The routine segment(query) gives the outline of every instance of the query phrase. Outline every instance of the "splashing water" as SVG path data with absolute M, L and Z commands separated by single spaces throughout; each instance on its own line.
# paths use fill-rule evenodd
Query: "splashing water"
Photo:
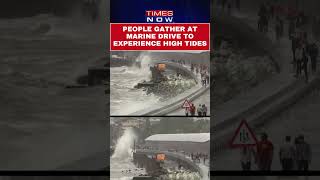
M 141 67 L 138 71 L 138 73 L 140 73 L 144 75 L 146 75 L 144 76 L 149 78 L 144 80 L 150 80 L 150 77 L 151 73 L 149 68 L 152 62 L 151 58 L 150 57 L 150 53 L 148 52 L 144 52 L 140 54 L 136 59 L 137 62 L 140 62 L 141 66 Z
M 129 128 L 125 130 L 124 133 L 119 139 L 116 145 L 114 153 L 112 156 L 112 158 L 115 158 L 123 160 L 126 159 L 132 158 L 132 155 L 134 143 L 137 139 L 137 137 L 134 132 L 132 128 Z
M 144 80 L 149 81 L 151 78 L 151 73 L 149 67 L 152 62 L 148 52 L 140 53 L 140 56 L 136 58 L 136 61 L 141 63 L 141 68 L 135 67 L 136 66 L 130 67 L 125 66 L 121 67 L 114 67 L 110 69 L 111 73 L 110 78 L 110 86 L 111 90 L 110 91 L 111 111 L 112 115 L 127 115 L 134 112 L 151 106 L 158 103 L 160 98 L 152 94 L 148 94 L 142 89 L 136 89 L 133 87 Z
M 118 139 L 115 149 L 114 153 L 111 158 L 110 171 L 111 169 L 111 175 L 110 179 L 115 180 L 131 180 L 133 177 L 138 176 L 142 174 L 146 174 L 144 169 L 137 168 L 132 162 L 133 150 L 134 142 L 138 139 L 132 128 L 127 128 L 124 132 L 122 136 Z

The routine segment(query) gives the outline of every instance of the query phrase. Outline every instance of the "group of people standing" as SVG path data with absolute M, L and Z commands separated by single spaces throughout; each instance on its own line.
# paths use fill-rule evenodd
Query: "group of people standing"
M 280 147 L 279 156 L 281 165 L 283 170 L 292 170 L 296 169 L 301 171 L 301 169 L 305 171 L 309 169 L 309 165 L 311 162 L 311 156 L 312 154 L 310 145 L 304 140 L 304 136 L 302 135 L 297 136 L 292 144 L 291 137 L 292 136 L 286 136 L 285 139 L 285 143 Z
M 190 69 L 191 71 L 196 73 L 196 74 L 200 73 L 209 72 L 209 70 L 208 65 L 202 64 L 191 63 Z
M 201 105 L 200 103 L 197 109 L 198 118 L 199 117 L 206 117 L 207 115 L 207 113 L 208 109 L 206 105 L 204 104 Z
M 260 6 L 258 13 L 258 22 L 257 20 L 258 29 L 260 32 L 264 32 L 264 33 L 268 32 L 269 28 L 269 24 L 271 24 L 271 20 L 275 20 L 275 28 L 276 38 L 279 39 L 284 33 L 284 29 L 285 19 L 288 19 L 289 21 L 290 22 L 292 18 L 296 18 L 298 16 L 296 10 L 287 6 L 280 5 L 278 4 L 274 4 L 270 2 L 266 2 L 268 3 L 262 3 Z M 299 17 L 303 16 L 303 12 L 302 14 L 299 14 Z M 290 28 L 290 24 L 289 25 L 289 30 Z
M 305 141 L 303 135 L 298 135 L 300 136 L 296 137 L 294 143 L 291 142 L 291 137 L 286 135 L 284 145 L 280 146 L 279 153 L 279 160 L 282 167 L 282 170 L 287 171 L 293 170 L 297 170 L 301 171 L 302 170 L 307 171 L 311 162 L 311 156 L 312 154 L 310 145 Z M 272 142 L 268 140 L 268 136 L 265 132 L 261 136 L 261 141 L 258 142 L 256 146 L 256 151 L 254 147 L 243 147 L 241 150 L 241 166 L 244 171 L 250 171 L 252 168 L 252 163 L 253 159 L 257 166 L 258 170 L 265 171 L 270 171 L 273 160 L 274 152 L 274 146 Z
M 202 72 L 201 75 L 201 82 L 203 87 L 207 87 L 205 86 L 209 85 L 210 81 L 210 77 L 208 73 L 206 72 Z
M 295 70 L 295 77 L 299 77 L 303 71 L 305 75 L 305 79 L 307 83 L 308 81 L 309 77 L 308 68 L 308 64 L 310 58 L 311 64 L 311 69 L 313 73 L 316 73 L 317 69 L 317 60 L 319 52 L 318 51 L 318 47 L 316 43 L 317 42 L 309 43 L 308 40 L 307 32 L 299 32 L 301 33 L 295 32 L 291 37 L 292 49 L 293 59 L 292 63 Z
M 298 77 L 304 72 L 306 83 L 309 79 L 308 66 L 309 59 L 311 63 L 311 69 L 313 73 L 316 73 L 317 65 L 317 60 L 319 52 L 316 42 L 309 42 L 308 37 L 307 28 L 308 30 L 308 18 L 303 11 L 298 11 L 292 8 L 269 3 L 267 4 L 261 4 L 260 8 L 258 12 L 259 19 L 258 20 L 258 30 L 265 33 L 268 32 L 269 23 L 275 16 L 275 34 L 276 40 L 280 40 L 284 35 L 284 19 L 287 19 L 288 29 L 288 36 L 291 41 L 291 46 L 293 59 L 292 63 L 295 71 L 295 77 Z
M 199 164 L 200 162 L 201 164 L 201 158 L 203 160 L 203 164 L 205 164 L 207 159 L 210 157 L 206 154 L 200 153 L 194 153 L 196 154 L 192 153 L 191 152 L 190 156 L 192 160 L 196 162 L 197 160 Z
M 191 69 L 191 71 L 197 73 L 195 74 L 199 74 L 200 72 L 201 81 L 201 85 L 205 87 L 210 84 L 210 72 L 208 66 L 204 64 L 199 64 L 191 63 L 190 71 Z
M 207 115 L 208 108 L 207 107 L 205 104 L 198 104 L 200 105 L 196 108 L 194 104 L 192 103 L 190 103 L 190 107 L 189 108 L 185 108 L 185 114 L 187 117 L 190 116 L 194 117 L 195 116 L 202 117 L 206 117 Z M 197 111 L 197 116 L 196 114 Z
M 186 64 L 185 60 L 179 59 L 181 60 L 174 60 L 172 61 L 183 66 L 183 65 L 187 65 Z

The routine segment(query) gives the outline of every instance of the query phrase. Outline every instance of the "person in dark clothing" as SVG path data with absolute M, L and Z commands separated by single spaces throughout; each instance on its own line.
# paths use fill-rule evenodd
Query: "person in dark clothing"
M 284 35 L 284 22 L 282 18 L 280 18 L 280 37 L 283 37 Z
M 258 30 L 261 32 L 265 32 L 265 27 L 267 24 L 267 9 L 265 5 L 263 4 L 261 4 L 258 14 L 259 17 L 258 22 Z
M 263 21 L 262 17 L 259 17 L 258 22 L 258 30 L 259 32 L 263 32 Z
M 295 51 L 295 55 L 296 69 L 296 77 L 297 77 L 301 74 L 302 68 L 302 64 L 304 60 L 304 54 L 302 45 L 300 45 L 302 44 L 298 45 Z
M 189 115 L 189 110 L 190 112 L 189 108 L 185 108 L 185 114 L 187 118 Z
M 305 25 L 306 25 L 307 21 L 307 19 L 304 13 L 305 12 L 300 12 L 297 18 L 297 27 L 301 27 Z
M 266 15 L 265 16 L 261 16 L 259 20 L 260 32 L 263 32 L 264 33 L 268 32 L 268 19 Z
M 210 85 L 208 84 L 210 84 L 210 78 L 209 74 L 206 74 L 206 84 Z
M 197 109 L 197 112 L 199 117 L 202 117 L 202 105 L 200 103 Z
M 276 40 L 278 40 L 279 42 L 281 35 L 281 21 L 279 17 L 280 16 L 276 16 L 276 22 L 275 26 Z
M 263 25 L 263 32 L 266 33 L 268 32 L 269 24 L 269 20 L 267 15 L 266 15 L 264 16 L 263 17 L 263 21 L 262 19 Z
M 302 35 L 302 39 L 301 37 L 302 44 L 306 46 L 308 43 L 308 33 L 307 32 L 303 32 Z
M 294 34 L 295 30 L 295 21 L 291 19 L 289 22 L 288 31 L 288 35 L 290 40 L 291 40 Z
M 251 163 L 254 158 L 255 153 L 252 147 L 243 147 L 241 151 L 240 157 L 241 165 L 243 171 L 250 171 L 251 169 Z
M 299 39 L 296 34 L 292 34 L 291 39 L 290 37 L 291 41 L 291 48 L 293 56 L 292 64 L 294 65 L 294 69 L 295 69 L 297 64 L 296 59 L 296 50 L 299 44 Z
M 205 117 L 207 116 L 207 113 L 208 109 L 204 103 L 202 106 L 202 116 Z
M 297 166 L 299 171 L 305 170 L 303 171 L 308 171 L 309 167 L 309 165 L 311 162 L 311 158 L 312 154 L 310 145 L 306 142 L 305 142 L 303 134 L 298 137 L 298 141 L 295 146 L 295 158 L 297 162 Z
M 275 6 L 272 4 L 271 3 L 269 11 L 271 18 L 274 18 L 275 14 Z
M 281 164 L 284 171 L 292 170 L 293 169 L 294 161 L 294 155 L 295 153 L 293 144 L 291 144 L 291 138 L 290 136 L 286 136 L 285 138 L 285 142 L 280 148 L 279 155 Z
M 317 68 L 317 66 L 316 68 L 317 64 L 318 52 L 319 54 L 318 48 L 316 43 L 311 43 L 313 44 L 309 44 L 307 48 L 308 53 L 310 57 L 311 63 L 311 68 L 313 73 L 315 73 Z
M 274 18 L 274 6 L 270 3 L 268 1 L 267 6 L 268 19 L 269 18 Z
M 260 7 L 258 14 L 259 18 L 258 26 L 260 26 L 260 32 L 268 32 L 268 21 L 269 23 L 268 16 L 268 10 L 265 4 L 262 4 Z
M 295 21 L 296 19 L 296 27 L 299 28 L 302 26 L 302 18 L 300 14 L 298 16 L 297 14 Z
M 308 55 L 306 46 L 304 43 L 303 48 L 303 52 L 302 67 L 303 72 L 304 70 L 305 77 L 305 81 L 308 82 Z

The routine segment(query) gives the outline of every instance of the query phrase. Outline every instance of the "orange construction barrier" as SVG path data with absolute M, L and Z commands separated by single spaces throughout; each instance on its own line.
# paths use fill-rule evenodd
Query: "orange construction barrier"
M 158 64 L 157 66 L 158 70 L 163 71 L 165 71 L 166 67 L 166 64 Z
M 156 159 L 159 161 L 164 161 L 165 159 L 165 154 L 157 154 Z

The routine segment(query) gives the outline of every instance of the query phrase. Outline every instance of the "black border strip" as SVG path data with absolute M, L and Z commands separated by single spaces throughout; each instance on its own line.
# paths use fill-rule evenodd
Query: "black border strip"
M 13 171 L 0 171 L 0 176 L 107 176 L 105 177 L 110 176 L 110 172 L 109 170 L 93 171 L 81 171 L 83 170 L 75 171 L 46 171 L 48 170 L 40 171 L 27 171 L 29 170 L 23 171 L 17 171 L 11 170 Z
M 210 176 L 320 176 L 320 171 L 210 171 Z
M 163 118 L 170 117 L 185 118 L 211 118 L 211 116 L 200 116 L 202 117 L 196 116 L 173 116 L 175 115 L 171 116 L 172 115 L 168 116 L 139 116 L 135 115 L 133 116 L 127 115 L 123 116 L 121 115 L 117 116 L 111 115 L 110 117 L 114 118 L 121 117 L 119 118 L 123 117 L 136 118 L 149 118 L 156 117 L 161 118 L 159 117 Z

